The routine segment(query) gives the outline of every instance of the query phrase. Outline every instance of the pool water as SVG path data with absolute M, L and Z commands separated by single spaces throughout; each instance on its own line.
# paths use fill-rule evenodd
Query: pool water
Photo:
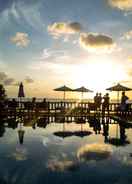
M 0 126 L 0 184 L 52 184 L 50 183 L 59 184 L 85 183 L 120 184 L 132 183 L 132 128 L 122 128 L 117 124 L 112 124 L 105 126 L 101 124 L 97 131 L 88 122 L 82 125 L 74 123 L 57 123 L 53 122 L 48 124 L 45 128 L 36 126 L 31 126 L 30 122 L 25 125 L 23 123 L 19 123 L 16 128 L 9 128 L 7 122 Z M 82 134 L 83 131 L 87 134 Z

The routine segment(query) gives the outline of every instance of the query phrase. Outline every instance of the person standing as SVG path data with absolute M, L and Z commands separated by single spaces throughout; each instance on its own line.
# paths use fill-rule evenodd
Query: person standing
M 108 93 L 106 93 L 103 98 L 102 111 L 103 115 L 105 115 L 105 110 L 107 110 L 109 116 L 109 106 L 110 98 Z
M 121 102 L 120 106 L 120 110 L 124 111 L 127 110 L 128 105 L 127 102 L 128 98 L 129 99 L 125 94 L 125 92 L 122 92 Z
M 102 97 L 101 93 L 99 93 L 97 103 L 97 107 L 98 105 L 99 111 L 101 109 Z
M 96 93 L 95 97 L 94 95 L 94 100 L 95 110 L 97 110 L 98 106 L 98 93 Z

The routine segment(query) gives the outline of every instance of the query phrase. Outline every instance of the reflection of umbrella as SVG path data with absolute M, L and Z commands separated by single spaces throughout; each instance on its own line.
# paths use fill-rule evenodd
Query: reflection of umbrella
M 83 98 L 83 94 L 87 92 L 93 92 L 93 91 L 88 89 L 83 86 L 82 87 L 72 90 L 76 92 L 81 92 L 82 94 L 82 100 Z
M 19 142 L 21 144 L 23 144 L 24 136 L 25 131 L 20 129 L 19 131 L 18 129 Z
M 87 136 L 88 136 L 92 134 L 92 132 L 88 131 L 76 131 L 72 133 L 76 136 L 82 137 Z
M 64 92 L 64 97 L 63 98 L 65 101 L 66 92 L 71 91 L 72 91 L 72 89 L 64 85 L 64 86 L 54 89 L 56 91 L 60 91 Z
M 106 90 L 113 91 L 117 91 L 117 99 L 119 103 L 119 92 L 122 91 L 128 91 L 132 90 L 132 89 L 124 86 L 118 83 L 117 85 L 111 87 L 106 89 Z
M 59 132 L 55 132 L 54 135 L 60 137 L 64 138 L 67 137 L 73 136 L 73 132 L 69 131 L 65 131 L 61 132 L 63 131 L 57 131 Z

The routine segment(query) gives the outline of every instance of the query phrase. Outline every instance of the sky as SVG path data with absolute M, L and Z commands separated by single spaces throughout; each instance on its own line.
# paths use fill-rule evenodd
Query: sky
M 132 53 L 131 49 L 132 35 L 132 0 L 45 0 L 7 0 L 5 1 L 0 1 L 0 82 L 5 86 L 8 96 L 17 96 L 19 83 L 23 81 L 25 92 L 27 97 L 56 97 L 61 94 L 52 90 L 55 88 L 64 85 L 74 88 L 84 86 L 96 92 L 105 92 L 105 89 L 117 83 L 120 83 L 129 87 L 132 87 Z

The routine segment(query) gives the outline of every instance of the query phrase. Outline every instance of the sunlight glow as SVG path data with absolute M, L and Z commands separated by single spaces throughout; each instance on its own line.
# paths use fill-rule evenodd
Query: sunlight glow
M 93 61 L 83 65 L 83 64 L 78 66 L 74 72 L 74 84 L 77 86 L 85 85 L 85 86 L 94 90 L 95 91 L 101 92 L 114 83 L 117 83 L 125 79 L 126 79 L 127 76 L 121 64 L 117 63 L 118 62 L 113 62 L 109 60 L 103 60 L 98 62 L 98 59 L 97 59 Z

